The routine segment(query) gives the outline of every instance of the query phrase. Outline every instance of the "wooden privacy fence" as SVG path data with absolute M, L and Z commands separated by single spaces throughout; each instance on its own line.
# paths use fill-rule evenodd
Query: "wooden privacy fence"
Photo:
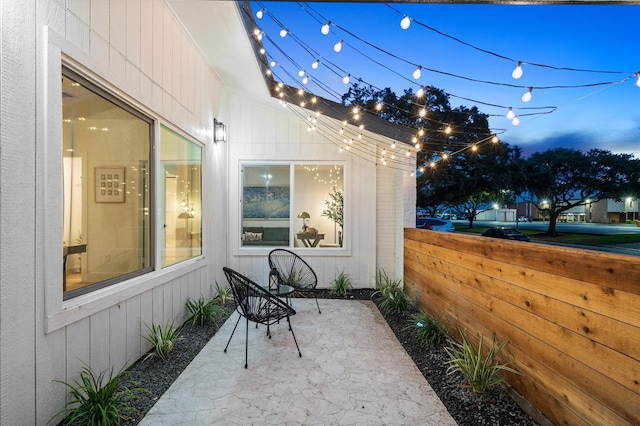
M 472 235 L 453 234 L 405 228 L 404 253 L 404 284 L 406 293 L 415 300 L 422 309 L 434 316 L 442 316 L 452 326 L 458 324 L 469 331 L 470 336 L 483 334 L 488 345 L 495 333 L 499 341 L 509 340 L 502 354 L 502 360 L 523 374 L 505 376 L 510 385 L 557 425 L 640 425 L 640 257 L 621 255 L 549 245 L 501 240 Z

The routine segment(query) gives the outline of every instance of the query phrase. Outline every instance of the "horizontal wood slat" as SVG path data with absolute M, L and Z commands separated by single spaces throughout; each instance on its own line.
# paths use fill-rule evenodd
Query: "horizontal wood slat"
M 405 229 L 405 291 L 426 311 L 435 316 L 441 316 L 453 327 L 458 324 L 467 329 L 471 335 L 483 334 L 489 345 L 494 332 L 499 340 L 510 340 L 503 353 L 504 360 L 523 374 L 507 376 L 509 383 L 556 424 L 606 424 L 611 425 L 640 424 L 640 408 L 640 258 L 549 246 L 411 229 Z

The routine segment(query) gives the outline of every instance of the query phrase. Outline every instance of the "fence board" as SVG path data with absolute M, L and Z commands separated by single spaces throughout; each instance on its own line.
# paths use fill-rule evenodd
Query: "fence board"
M 462 325 L 473 334 L 478 333 L 510 340 L 503 354 L 523 375 L 508 375 L 509 383 L 557 424 L 637 424 L 640 414 L 640 305 L 639 280 L 640 260 L 634 257 L 595 253 L 560 247 L 502 241 L 477 237 L 406 229 L 405 234 L 405 290 L 428 312 Z M 621 267 L 632 262 L 626 271 Z

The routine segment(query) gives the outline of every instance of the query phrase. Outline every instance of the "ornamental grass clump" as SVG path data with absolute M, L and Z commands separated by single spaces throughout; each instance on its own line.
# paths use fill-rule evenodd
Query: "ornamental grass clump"
M 352 287 L 351 279 L 348 274 L 347 275 L 344 271 L 340 271 L 333 281 L 331 288 L 331 292 L 336 295 L 342 297 L 346 297 L 349 291 Z
M 221 304 L 220 300 L 216 299 L 206 300 L 202 296 L 197 300 L 188 299 L 186 303 L 186 308 L 192 325 L 197 325 L 201 327 L 205 326 L 208 322 L 213 322 L 217 328 L 219 325 L 219 318 L 224 312 L 224 308 Z
M 55 380 L 55 382 L 65 385 L 70 393 L 70 400 L 65 404 L 65 408 L 55 415 L 54 418 L 64 415 L 63 425 L 94 425 L 99 426 L 120 425 L 123 419 L 135 418 L 139 411 L 131 405 L 133 401 L 140 398 L 139 393 L 147 391 L 143 388 L 137 387 L 135 383 L 128 380 L 124 368 L 114 374 L 114 367 L 110 369 L 107 377 L 107 370 L 96 374 L 86 363 L 80 374 L 80 381 L 75 381 L 71 383 Z
M 222 287 L 216 280 L 215 284 L 215 288 L 217 293 L 217 295 L 215 299 L 219 301 L 220 305 L 224 307 L 228 304 L 230 300 L 233 300 L 233 295 L 231 289 L 227 287 Z
M 479 339 L 479 344 L 477 350 L 467 336 L 466 331 L 458 327 L 459 332 L 462 338 L 462 344 L 449 338 L 449 344 L 444 348 L 449 357 L 447 375 L 457 371 L 461 373 L 465 379 L 469 387 L 476 393 L 483 393 L 492 387 L 504 381 L 502 377 L 498 376 L 499 371 L 507 371 L 516 374 L 520 373 L 504 364 L 500 364 L 497 359 L 498 356 L 508 342 L 508 340 L 498 344 L 494 335 L 493 342 L 486 355 L 483 357 L 484 346 L 483 348 L 484 335 L 478 335 Z
M 171 352 L 176 342 L 182 339 L 179 335 L 182 329 L 182 326 L 176 327 L 174 320 L 167 322 L 164 326 L 152 324 L 151 328 L 145 324 L 149 331 L 148 336 L 142 336 L 153 345 L 153 351 L 148 353 L 143 360 L 144 361 L 151 357 L 156 356 L 164 362 L 168 360 L 169 353 Z
M 394 280 L 390 278 L 386 272 L 381 268 L 378 272 L 376 278 L 376 286 L 377 290 L 371 296 L 380 295 L 381 299 L 379 303 L 379 307 L 382 312 L 386 314 L 394 311 L 400 313 L 404 312 L 407 308 L 409 304 L 409 299 L 402 289 L 402 280 L 398 279 Z
M 420 343 L 426 346 L 435 346 L 441 343 L 445 339 L 447 330 L 443 321 L 439 319 L 430 316 L 421 309 L 419 312 L 412 315 L 411 316 L 408 321 L 409 323 L 406 328 Z

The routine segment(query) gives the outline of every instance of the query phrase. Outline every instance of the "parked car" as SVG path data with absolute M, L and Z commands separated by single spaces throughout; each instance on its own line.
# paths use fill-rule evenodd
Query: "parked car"
M 532 220 L 532 218 L 528 216 L 520 216 L 522 217 L 518 217 L 518 221 L 521 222 L 531 222 Z
M 482 236 L 521 241 L 530 241 L 529 237 L 516 230 L 504 227 L 494 227 L 488 229 L 481 234 Z
M 446 232 L 454 232 L 455 228 L 452 223 L 448 220 L 429 217 L 416 217 L 416 228 L 427 229 Z

